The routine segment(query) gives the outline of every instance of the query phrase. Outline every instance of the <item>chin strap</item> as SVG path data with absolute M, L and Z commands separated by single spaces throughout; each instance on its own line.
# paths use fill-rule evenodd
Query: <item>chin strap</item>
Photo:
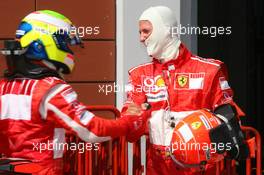
M 57 72 L 56 66 L 52 63 L 48 61 L 31 58 L 26 57 L 25 54 L 27 50 L 27 48 L 22 48 L 18 40 L 5 40 L 4 43 L 4 49 L 1 49 L 0 52 L 1 54 L 5 55 L 7 65 L 8 69 L 4 71 L 4 77 L 8 79 L 21 78 L 26 78 L 39 79 L 50 76 L 57 77 L 61 79 L 62 79 L 62 77 L 58 71 Z
M 62 78 L 59 73 L 55 70 L 51 69 L 50 68 L 43 65 L 39 64 L 32 63 L 33 61 L 23 55 L 15 56 L 16 55 L 12 55 L 10 56 L 6 56 L 6 60 L 7 62 L 8 68 L 4 73 L 4 77 L 8 79 L 21 78 L 26 78 L 39 79 L 52 76 L 55 77 L 62 79 Z
M 217 127 L 210 130 L 209 135 L 210 133 L 210 138 L 212 143 L 220 144 L 224 144 L 225 148 L 220 150 L 216 149 L 217 153 L 221 154 L 227 151 L 229 158 L 234 159 L 243 159 L 247 157 L 249 153 L 249 151 L 246 145 L 244 135 L 240 127 L 239 121 L 238 121 L 235 109 L 229 104 L 225 104 L 217 108 L 214 112 L 218 118 L 222 121 L 222 124 Z
M 56 77 L 62 79 L 63 79 L 58 73 L 49 71 L 46 71 L 46 69 L 43 69 L 39 68 L 41 69 L 36 69 L 29 71 L 31 72 L 23 73 L 17 72 L 9 73 L 7 70 L 4 74 L 4 77 L 11 80 L 17 78 L 26 78 L 37 79 L 41 79 L 47 77 Z

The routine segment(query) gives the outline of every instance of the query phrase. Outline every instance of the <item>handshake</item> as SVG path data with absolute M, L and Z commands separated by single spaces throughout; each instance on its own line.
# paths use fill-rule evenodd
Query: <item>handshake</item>
M 144 103 L 140 105 L 134 104 L 136 103 L 132 103 L 128 105 L 127 109 L 124 114 L 125 115 L 140 115 L 144 112 L 145 112 L 151 108 L 150 104 L 148 103 Z
M 151 115 L 151 109 L 150 111 L 151 106 L 147 103 L 144 103 L 140 105 L 133 103 L 132 103 L 127 106 L 126 110 L 122 112 L 122 119 L 124 119 L 128 121 L 128 131 L 126 137 L 127 141 L 131 142 L 135 142 L 136 141 L 143 135 L 144 135 L 147 130 L 147 122 Z

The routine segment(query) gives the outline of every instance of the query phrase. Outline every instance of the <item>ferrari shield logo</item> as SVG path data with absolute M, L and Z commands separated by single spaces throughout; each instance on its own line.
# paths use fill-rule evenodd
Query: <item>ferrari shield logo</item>
M 197 121 L 198 122 L 193 122 L 191 125 L 191 127 L 195 130 L 199 128 L 200 128 L 201 124 L 201 122 Z
M 188 81 L 188 76 L 184 75 L 179 75 L 177 79 L 178 83 L 180 87 L 185 87 L 187 85 Z

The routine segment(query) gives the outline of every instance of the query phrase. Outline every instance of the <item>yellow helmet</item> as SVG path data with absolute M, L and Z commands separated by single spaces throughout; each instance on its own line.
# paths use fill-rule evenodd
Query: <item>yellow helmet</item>
M 80 38 L 78 36 L 76 28 L 68 18 L 63 15 L 53 11 L 47 10 L 42 10 L 40 11 L 36 11 L 31 13 L 24 18 L 16 31 L 16 37 L 20 42 L 22 48 L 27 48 L 26 55 L 27 58 L 39 60 L 44 60 L 48 61 L 52 63 L 56 66 L 57 70 L 62 70 L 62 73 L 67 74 L 71 73 L 73 69 L 74 65 L 74 55 L 68 45 L 82 45 Z

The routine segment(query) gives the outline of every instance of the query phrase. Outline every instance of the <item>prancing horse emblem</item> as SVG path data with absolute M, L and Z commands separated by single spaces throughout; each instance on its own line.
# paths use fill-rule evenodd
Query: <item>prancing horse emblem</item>
M 184 75 L 182 75 L 178 76 L 178 80 L 177 78 L 178 84 L 181 86 L 179 87 L 183 87 L 187 84 L 188 80 L 188 76 Z

